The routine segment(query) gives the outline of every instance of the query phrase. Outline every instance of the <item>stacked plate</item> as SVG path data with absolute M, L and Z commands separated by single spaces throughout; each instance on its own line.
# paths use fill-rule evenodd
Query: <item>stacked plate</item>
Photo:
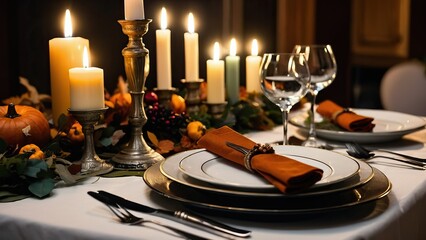
M 274 146 L 275 152 L 322 169 L 324 171 L 323 178 L 313 186 L 305 191 L 293 194 L 284 194 L 278 191 L 275 187 L 258 175 L 249 172 L 239 165 L 222 158 L 204 149 L 199 149 L 182 152 L 167 158 L 166 160 L 151 167 L 144 173 L 144 180 L 150 188 L 162 195 L 191 206 L 210 210 L 254 214 L 287 214 L 314 213 L 349 207 L 373 201 L 384 197 L 391 191 L 391 184 L 383 173 L 364 162 L 359 161 L 335 152 L 319 149 L 296 146 Z

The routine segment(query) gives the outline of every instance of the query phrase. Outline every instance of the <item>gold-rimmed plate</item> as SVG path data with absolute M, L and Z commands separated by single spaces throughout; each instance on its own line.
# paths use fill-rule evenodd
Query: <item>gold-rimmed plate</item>
M 391 191 L 391 184 L 388 179 L 382 172 L 373 167 L 374 177 L 365 184 L 359 186 L 348 190 L 325 194 L 290 198 L 286 197 L 268 198 L 253 196 L 248 196 L 228 195 L 210 191 L 207 191 L 187 186 L 172 180 L 163 175 L 160 170 L 160 164 L 155 164 L 145 171 L 143 179 L 148 186 L 157 193 L 163 196 L 180 202 L 191 207 L 200 208 L 206 210 L 221 211 L 234 213 L 275 215 L 290 214 L 315 213 L 345 208 L 366 203 L 383 198 Z
M 315 195 L 326 194 L 346 190 L 357 187 L 370 181 L 374 175 L 372 166 L 362 161 L 355 160 L 360 166 L 358 174 L 355 175 L 343 181 L 322 187 L 310 188 L 302 192 L 285 195 L 277 189 L 273 189 L 269 191 L 251 191 L 250 189 L 228 188 L 198 180 L 188 176 L 178 169 L 174 168 L 168 169 L 168 174 L 166 177 L 183 185 L 201 190 L 210 191 L 222 194 L 243 196 L 258 197 L 295 197 Z M 161 173 L 164 174 L 160 166 Z
M 239 165 L 223 158 L 204 149 L 198 149 L 183 152 L 169 157 L 162 163 L 161 168 L 162 174 L 178 182 L 176 175 L 178 175 L 177 170 L 181 171 L 188 176 L 201 181 L 215 185 L 219 185 L 222 188 L 235 189 L 244 191 L 259 192 L 276 191 L 275 187 L 258 174 L 254 174 L 248 171 Z M 315 184 L 312 188 L 322 187 L 340 182 L 348 179 L 358 174 L 360 167 L 358 162 L 352 158 L 338 153 L 321 149 L 312 148 L 308 148 L 300 146 L 274 146 L 275 153 L 286 156 L 309 165 L 322 169 L 324 173 L 322 179 Z

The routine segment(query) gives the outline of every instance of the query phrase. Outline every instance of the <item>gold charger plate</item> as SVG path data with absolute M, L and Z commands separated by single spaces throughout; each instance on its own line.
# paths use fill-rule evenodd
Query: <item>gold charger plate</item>
M 377 169 L 373 168 L 374 174 L 373 178 L 365 184 L 352 189 L 333 193 L 309 196 L 291 197 L 280 197 L 268 198 L 257 196 L 249 196 L 229 195 L 211 191 L 203 190 L 187 186 L 169 179 L 162 174 L 160 170 L 160 162 L 146 170 L 143 179 L 148 186 L 157 193 L 163 196 L 180 202 L 185 205 L 205 210 L 222 211 L 228 213 L 255 214 L 280 215 L 287 214 L 315 213 L 346 208 L 374 201 L 384 197 L 391 191 L 391 183 L 383 173 Z

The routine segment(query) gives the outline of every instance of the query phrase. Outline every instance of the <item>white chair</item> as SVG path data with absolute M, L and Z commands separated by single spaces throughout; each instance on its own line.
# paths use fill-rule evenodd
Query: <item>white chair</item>
M 384 109 L 422 116 L 426 116 L 426 65 L 417 61 L 411 61 L 395 65 L 388 70 L 383 77 L 380 87 L 380 91 L 381 101 Z

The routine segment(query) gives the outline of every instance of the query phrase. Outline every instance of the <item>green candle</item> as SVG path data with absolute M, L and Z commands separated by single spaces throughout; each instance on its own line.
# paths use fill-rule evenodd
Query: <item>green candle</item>
M 236 55 L 236 41 L 234 38 L 231 40 L 230 49 L 230 55 L 225 58 L 225 77 L 226 85 L 227 99 L 228 101 L 231 105 L 237 103 L 239 100 L 239 96 L 240 74 L 240 57 Z

